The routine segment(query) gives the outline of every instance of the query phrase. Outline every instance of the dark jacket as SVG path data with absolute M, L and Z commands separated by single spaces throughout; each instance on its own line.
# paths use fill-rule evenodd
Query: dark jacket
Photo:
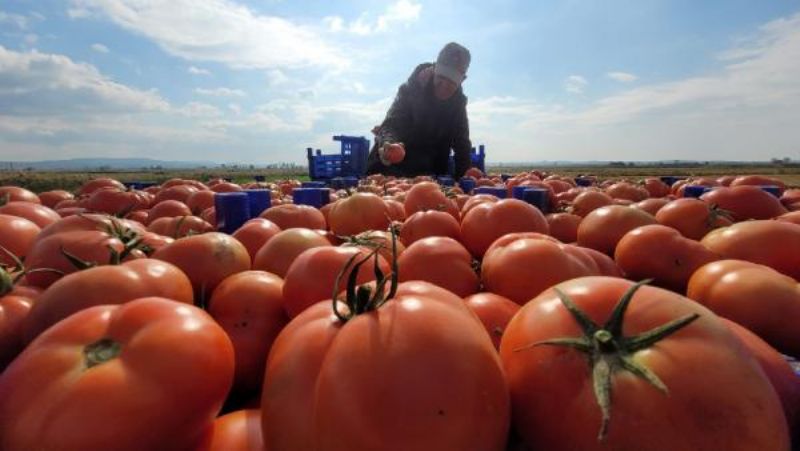
M 375 129 L 375 143 L 368 157 L 367 174 L 381 173 L 387 175 L 405 176 L 428 175 L 447 175 L 450 150 L 454 150 L 455 170 L 455 177 L 460 178 L 471 164 L 470 157 L 471 146 L 466 108 L 467 100 L 460 86 L 453 96 L 444 101 L 437 99 L 434 94 L 432 70 L 423 70 L 434 65 L 430 63 L 425 63 L 418 66 L 405 83 L 399 87 L 397 95 L 382 124 Z M 386 142 L 400 142 L 404 144 L 406 153 L 405 158 L 402 162 L 386 166 L 379 160 L 378 149 Z

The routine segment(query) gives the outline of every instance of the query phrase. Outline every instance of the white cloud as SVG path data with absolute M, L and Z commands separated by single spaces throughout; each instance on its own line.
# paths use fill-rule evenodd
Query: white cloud
M 610 78 L 616 81 L 625 83 L 628 82 L 632 82 L 638 79 L 636 75 L 624 72 L 608 72 L 607 75 Z
M 29 33 L 24 36 L 24 43 L 28 46 L 32 46 L 37 43 L 39 38 L 37 34 Z
M 273 69 L 268 72 L 267 75 L 268 84 L 271 86 L 276 86 L 285 84 L 289 81 L 289 77 L 284 74 L 284 72 L 278 69 Z
M 369 13 L 364 12 L 356 19 L 345 25 L 345 20 L 339 16 L 328 16 L 323 19 L 323 24 L 332 32 L 339 32 L 346 31 L 353 34 L 364 36 L 388 31 L 393 27 L 397 25 L 406 26 L 418 20 L 422 9 L 422 5 L 410 0 L 400 0 L 388 6 L 384 13 L 372 20 Z
M 109 53 L 109 49 L 105 45 L 97 43 L 95 43 L 91 45 L 92 50 L 99 53 Z
M 571 75 L 565 80 L 564 84 L 565 90 L 570 93 L 577 94 L 582 94 L 585 88 L 588 84 L 588 81 L 584 77 L 577 75 Z
M 229 103 L 228 105 L 228 109 L 237 116 L 242 114 L 242 108 L 239 104 L 235 103 Z
M 247 94 L 241 90 L 224 87 L 220 87 L 213 89 L 196 88 L 195 93 L 202 95 L 218 97 L 243 97 Z
M 200 68 L 194 66 L 190 66 L 187 70 L 190 74 L 197 75 L 211 75 L 210 71 Z
M 197 102 L 190 102 L 178 111 L 179 113 L 192 118 L 209 117 L 220 117 L 223 113 L 216 107 L 205 103 Z
M 0 24 L 8 24 L 12 25 L 21 30 L 27 29 L 28 25 L 28 18 L 19 14 L 7 13 L 3 11 L 0 11 Z
M 225 64 L 234 68 L 249 68 L 266 69 L 280 67 L 296 67 L 319 66 L 338 68 L 346 66 L 348 62 L 343 53 L 322 40 L 314 30 L 275 16 L 258 15 L 246 7 L 224 0 L 72 0 L 69 15 L 74 18 L 82 18 L 92 15 L 108 18 L 121 27 L 144 36 L 154 42 L 170 54 L 192 61 L 210 61 Z
M 101 74 L 93 65 L 75 62 L 63 55 L 41 53 L 35 50 L 28 52 L 16 52 L 0 46 L 0 106 L 0 114 L 6 112 L 17 112 L 21 114 L 36 112 L 54 114 L 71 114 L 77 111 L 163 111 L 169 108 L 168 103 L 155 92 L 138 90 L 115 82 Z

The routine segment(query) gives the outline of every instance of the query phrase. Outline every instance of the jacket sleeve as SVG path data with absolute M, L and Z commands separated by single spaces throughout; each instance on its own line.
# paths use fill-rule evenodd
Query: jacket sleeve
M 408 84 L 402 84 L 398 90 L 397 94 L 382 123 L 377 131 L 375 141 L 378 148 L 387 142 L 404 142 L 408 131 L 411 126 L 411 101 Z
M 451 145 L 454 152 L 454 178 L 460 179 L 471 165 L 471 156 L 470 156 L 472 145 L 469 136 L 469 127 L 466 109 L 466 99 L 463 106 L 459 111 L 456 120 L 453 141 Z

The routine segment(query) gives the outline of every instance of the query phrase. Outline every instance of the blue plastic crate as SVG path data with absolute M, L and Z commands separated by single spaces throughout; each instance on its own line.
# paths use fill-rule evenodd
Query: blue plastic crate
M 370 141 L 363 137 L 336 135 L 332 139 L 341 143 L 340 153 L 323 155 L 318 148 L 315 153 L 312 148 L 307 148 L 309 167 L 309 175 L 312 180 L 319 181 L 327 181 L 336 177 L 360 177 L 366 173 L 367 159 L 370 149 Z
M 485 173 L 485 147 L 482 143 L 477 149 L 474 146 L 471 150 L 470 154 L 471 162 L 471 166 L 479 169 Z M 454 175 L 455 169 L 454 155 L 451 154 L 449 158 L 448 167 L 448 171 L 451 176 Z

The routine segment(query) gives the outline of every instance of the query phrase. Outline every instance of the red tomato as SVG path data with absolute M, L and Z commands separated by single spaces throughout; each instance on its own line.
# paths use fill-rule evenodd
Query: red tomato
M 259 216 L 272 222 L 283 230 L 291 228 L 326 229 L 327 227 L 326 221 L 322 213 L 317 209 L 311 206 L 296 204 L 284 204 L 271 207 L 263 211 Z
M 645 188 L 626 182 L 619 182 L 611 185 L 604 191 L 613 199 L 622 199 L 631 201 L 635 203 L 644 200 L 650 196 L 649 192 Z
M 406 195 L 404 203 L 406 215 L 407 217 L 419 211 L 432 210 L 439 210 L 451 212 L 457 220 L 459 217 L 457 211 L 453 211 L 456 207 L 447 197 L 438 184 L 434 182 L 428 181 L 414 184 Z
M 502 336 L 508 323 L 520 308 L 520 305 L 502 296 L 493 293 L 483 292 L 471 295 L 465 298 L 464 302 L 478 317 L 492 340 L 495 349 L 499 349 Z
M 685 237 L 696 240 L 700 240 L 709 232 L 714 229 L 731 225 L 732 221 L 727 214 L 703 201 L 695 198 L 680 198 L 670 202 L 659 210 L 655 215 L 656 220 L 661 224 L 676 229 Z
M 612 256 L 619 241 L 626 233 L 638 227 L 656 223 L 656 219 L 650 214 L 638 209 L 619 205 L 612 205 L 599 208 L 586 215 L 579 225 L 577 233 L 577 244 L 581 246 L 591 248 Z
M 747 175 L 734 178 L 730 183 L 730 186 L 743 186 L 747 185 L 766 186 L 777 186 L 779 189 L 779 194 L 781 194 L 785 191 L 786 187 L 785 183 L 779 179 L 772 177 L 757 175 Z
M 403 144 L 394 143 L 389 145 L 388 145 L 384 153 L 385 157 L 390 163 L 395 164 L 400 162 L 404 160 L 405 156 L 405 150 Z
M 768 266 L 795 279 L 800 281 L 800 225 L 781 221 L 763 220 L 753 220 L 739 223 L 713 231 L 704 237 L 702 242 L 707 248 L 725 258 L 744 260 Z
M 62 219 L 58 213 L 51 209 L 38 203 L 16 201 L 12 201 L 0 206 L 0 214 L 12 215 L 25 218 L 33 222 L 41 228 L 43 228 Z
M 252 261 L 255 259 L 255 255 L 262 246 L 281 231 L 280 227 L 266 219 L 260 218 L 252 218 L 235 231 L 232 236 L 241 242 L 247 249 Z
M 480 323 L 459 298 L 448 291 L 423 282 L 408 282 L 400 285 L 392 299 L 358 315 L 350 316 L 345 312 L 357 309 L 339 306 L 340 319 L 334 314 L 331 301 L 315 304 L 293 320 L 279 335 L 268 358 L 262 401 L 262 425 L 267 449 L 308 450 L 312 449 L 339 450 L 391 449 L 396 450 L 503 450 L 507 439 L 510 410 L 508 394 L 496 352 Z
M 564 243 L 574 243 L 577 239 L 577 229 L 583 217 L 569 213 L 552 213 L 545 216 L 548 223 L 549 234 Z
M 34 223 L 24 218 L 11 215 L 0 214 L 0 266 L 11 267 L 16 266 L 16 262 L 9 252 L 15 257 L 21 260 L 26 256 L 34 244 L 41 229 Z
M 646 286 L 635 289 L 632 282 L 620 278 L 591 277 L 571 280 L 546 291 L 524 306 L 509 323 L 501 342 L 500 353 L 511 392 L 515 428 L 530 449 L 555 450 L 717 450 L 788 450 L 790 446 L 786 422 L 777 395 L 761 369 L 716 316 L 704 307 L 670 291 Z M 680 328 L 657 334 L 649 341 L 641 335 L 665 324 Z M 619 303 L 625 294 L 630 303 Z M 567 307 L 567 302 L 575 306 L 572 313 Z M 642 375 L 652 374 L 649 381 Z
M 572 203 L 572 213 L 582 217 L 586 216 L 594 210 L 604 206 L 610 205 L 613 203 L 613 199 L 607 194 L 599 191 L 589 190 L 583 192 L 575 197 Z
M 370 253 L 366 249 L 354 247 L 346 247 L 322 246 L 308 249 L 299 254 L 288 269 L 284 280 L 283 293 L 284 307 L 289 317 L 293 318 L 309 307 L 318 302 L 332 298 L 336 287 L 337 279 L 348 261 L 355 256 L 357 260 L 366 257 Z M 362 284 L 376 279 L 372 263 L 361 266 L 358 275 L 358 283 Z M 338 293 L 344 290 L 351 271 L 347 270 L 341 277 Z M 390 271 L 389 265 L 383 258 L 379 256 L 379 266 L 384 275 L 388 275 Z
M 718 255 L 708 249 L 701 243 L 684 237 L 675 229 L 657 224 L 637 227 L 624 235 L 617 245 L 614 258 L 628 279 L 634 280 L 653 279 L 653 284 L 683 294 L 691 276 L 697 269 L 706 264 L 721 259 Z
M 389 208 L 381 197 L 372 193 L 355 193 L 348 197 L 337 201 L 330 210 L 328 219 L 331 232 L 339 236 L 349 236 L 371 230 L 386 230 L 390 223 Z
M 193 214 L 198 215 L 208 208 L 214 207 L 215 203 L 215 192 L 210 190 L 202 190 L 200 191 L 196 191 L 190 194 L 185 200 L 186 205 L 191 210 Z
M 781 215 L 775 218 L 775 220 L 788 222 L 800 225 L 800 211 L 791 211 Z
M 81 196 L 92 194 L 94 191 L 105 188 L 114 188 L 124 190 L 125 186 L 119 181 L 115 179 L 102 177 L 103 178 L 98 178 L 92 179 L 83 184 L 78 191 L 78 195 Z
M 64 200 L 74 199 L 74 195 L 68 191 L 60 190 L 54 190 L 43 192 L 38 194 L 38 197 L 42 205 L 55 209 L 55 206 L 60 202 Z
M 400 282 L 416 280 L 425 281 L 446 289 L 461 297 L 467 296 L 477 292 L 480 284 L 479 278 L 472 266 L 473 261 L 471 255 L 462 244 L 452 238 L 432 236 L 418 240 L 408 246 L 398 259 L 398 277 Z
M 204 234 L 185 237 L 165 245 L 152 254 L 152 258 L 169 262 L 181 269 L 188 277 L 191 282 L 194 291 L 195 299 L 202 303 L 206 301 L 218 284 L 228 276 L 250 269 L 250 258 L 245 247 L 234 238 L 229 235 L 217 232 L 210 232 Z
M 461 224 L 461 234 L 463 245 L 477 258 L 481 258 L 492 243 L 497 239 L 509 233 L 522 232 L 533 232 L 547 234 L 549 229 L 546 219 L 539 209 L 523 201 L 516 199 L 505 199 L 492 203 L 482 203 L 472 208 L 464 217 Z
M 148 231 L 173 238 L 179 238 L 191 235 L 211 232 L 216 230 L 213 226 L 199 217 L 195 216 L 179 216 L 177 217 L 162 217 L 150 222 L 147 228 Z
M 113 215 L 122 216 L 130 212 L 138 210 L 149 208 L 149 199 L 146 193 L 139 191 L 130 191 L 111 188 L 106 188 L 97 190 L 91 194 L 83 206 L 91 211 Z
M 33 307 L 25 322 L 25 341 L 29 342 L 57 322 L 81 310 L 98 305 L 111 305 L 122 304 L 138 298 L 151 296 L 162 297 L 189 304 L 193 303 L 193 295 L 191 283 L 185 274 L 175 266 L 169 263 L 152 259 L 138 259 L 119 265 L 108 265 L 95 267 L 67 275 L 58 280 L 42 293 Z
M 197 187 L 185 184 L 179 184 L 161 188 L 155 196 L 153 200 L 154 205 L 167 200 L 175 200 L 180 202 L 186 204 L 190 196 L 199 191 Z
M 213 439 L 207 451 L 264 451 L 265 449 L 261 425 L 261 413 L 260 409 L 247 409 L 232 412 L 217 418 L 214 422 Z
M 14 201 L 29 202 L 39 204 L 41 202 L 38 196 L 31 191 L 21 187 L 15 186 L 0 186 L 0 205 L 10 201 Z
M 670 194 L 670 187 L 659 178 L 655 177 L 646 177 L 643 183 L 645 189 L 649 194 L 650 198 L 660 198 L 666 196 Z
M 81 311 L 54 326 L 27 347 L 0 376 L 0 448 L 9 450 L 40 449 L 188 450 L 196 447 L 211 426 L 231 385 L 234 362 L 233 349 L 227 336 L 208 314 L 195 307 L 164 298 L 139 298 L 121 306 L 99 306 Z
M 402 225 L 399 237 L 403 244 L 407 246 L 423 238 L 438 236 L 443 237 L 449 237 L 460 241 L 460 223 L 451 215 L 443 211 L 431 210 L 417 212 L 408 217 Z
M 13 293 L 11 286 L 11 277 L 0 267 L 0 304 L 0 375 L 5 368 L 25 347 L 25 342 L 23 338 L 23 327 L 25 319 L 29 313 L 34 300 L 33 296 Z
M 723 260 L 702 266 L 690 277 L 687 296 L 701 303 L 719 315 L 734 321 L 750 330 L 782 352 L 800 358 L 800 331 L 797 327 L 796 319 L 800 317 L 800 287 L 796 281 L 766 266 L 741 260 Z
M 672 199 L 665 197 L 661 197 L 657 198 L 649 198 L 632 205 L 635 208 L 637 208 L 655 216 L 659 210 L 672 201 Z
M 149 211 L 148 218 L 148 224 L 153 222 L 157 219 L 163 217 L 168 217 L 191 216 L 192 214 L 188 206 L 182 202 L 177 200 L 165 200 L 155 204 Z
M 734 221 L 742 221 L 750 219 L 770 219 L 786 213 L 786 209 L 776 197 L 756 186 L 746 185 L 722 187 L 709 191 L 702 195 L 700 199 L 729 213 Z
M 533 234 L 508 234 L 497 240 L 485 254 L 481 267 L 481 280 L 485 290 L 505 297 L 521 305 L 527 302 L 549 287 L 557 283 L 574 278 L 591 275 L 598 275 L 599 271 L 593 259 L 576 246 L 561 243 L 549 237 Z
M 266 271 L 277 275 L 284 278 L 288 269 L 297 256 L 307 249 L 320 246 L 332 246 L 327 237 L 318 231 L 304 228 L 293 228 L 281 231 L 268 240 L 258 251 L 253 259 L 252 269 Z
M 284 310 L 283 291 L 283 280 L 276 275 L 261 271 L 245 271 L 228 277 L 219 284 L 213 293 L 208 306 L 209 313 L 226 332 L 231 339 L 234 348 L 236 368 L 233 388 L 235 392 L 249 394 L 256 393 L 261 389 L 267 356 L 274 340 L 289 320 Z

